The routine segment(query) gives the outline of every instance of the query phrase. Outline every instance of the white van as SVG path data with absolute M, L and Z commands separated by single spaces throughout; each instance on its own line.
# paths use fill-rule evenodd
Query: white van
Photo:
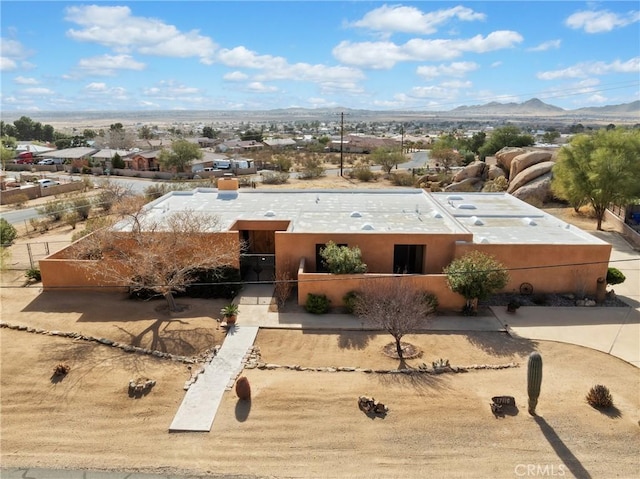
M 231 161 L 229 160 L 215 160 L 213 163 L 214 168 L 219 169 L 230 169 L 231 167 Z

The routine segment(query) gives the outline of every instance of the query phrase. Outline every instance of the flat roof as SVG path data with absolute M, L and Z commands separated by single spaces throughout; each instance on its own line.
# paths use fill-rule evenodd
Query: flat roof
M 222 229 L 229 229 L 237 220 L 290 221 L 289 232 L 318 233 L 468 233 L 451 217 L 440 213 L 440 208 L 424 190 L 414 189 L 374 190 L 248 190 L 228 191 L 204 188 L 185 192 L 171 192 L 149 204 L 151 221 L 157 221 L 169 211 L 191 210 L 213 214 L 220 217 Z
M 516 244 L 607 244 L 596 237 L 506 193 L 429 193 L 421 189 L 305 190 L 268 190 L 242 189 L 235 191 L 218 190 L 213 188 L 199 188 L 192 191 L 178 191 L 169 193 L 147 205 L 150 221 L 159 221 L 171 211 L 191 210 L 215 215 L 221 219 L 221 230 L 228 230 L 237 220 L 290 221 L 289 232 L 314 233 L 342 233 L 473 234 L 473 243 Z
M 523 244 L 606 244 L 605 242 L 577 227 L 570 224 L 507 193 L 459 193 L 431 193 L 432 197 L 444 210 L 474 235 L 474 243 Z

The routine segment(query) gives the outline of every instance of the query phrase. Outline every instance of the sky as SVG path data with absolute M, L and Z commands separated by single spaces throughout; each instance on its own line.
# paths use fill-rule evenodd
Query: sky
M 462 105 L 521 102 L 534 98 L 565 109 L 622 104 L 640 99 L 640 1 L 550 1 L 386 2 L 366 1 L 131 1 L 127 2 L 31 1 L 2 0 L 0 4 L 1 48 L 1 111 L 271 110 L 281 108 L 347 108 L 372 110 L 447 111 Z

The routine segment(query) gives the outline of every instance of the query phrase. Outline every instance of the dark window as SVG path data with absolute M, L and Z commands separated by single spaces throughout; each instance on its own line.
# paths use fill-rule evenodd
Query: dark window
M 323 248 L 325 248 L 326 244 L 316 244 L 316 272 L 319 273 L 326 273 L 328 272 L 325 265 L 324 264 L 322 257 L 320 253 Z M 349 245 L 346 244 L 337 244 L 337 246 L 345 247 Z
M 423 274 L 423 269 L 424 253 L 425 247 L 424 245 L 394 245 L 394 261 L 393 272 L 397 274 Z

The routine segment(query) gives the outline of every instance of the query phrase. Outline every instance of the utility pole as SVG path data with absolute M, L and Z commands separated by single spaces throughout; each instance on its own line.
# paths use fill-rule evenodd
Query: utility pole
M 342 178 L 343 174 L 343 147 L 344 125 L 344 112 L 341 112 L 341 119 L 340 140 L 340 175 Z

